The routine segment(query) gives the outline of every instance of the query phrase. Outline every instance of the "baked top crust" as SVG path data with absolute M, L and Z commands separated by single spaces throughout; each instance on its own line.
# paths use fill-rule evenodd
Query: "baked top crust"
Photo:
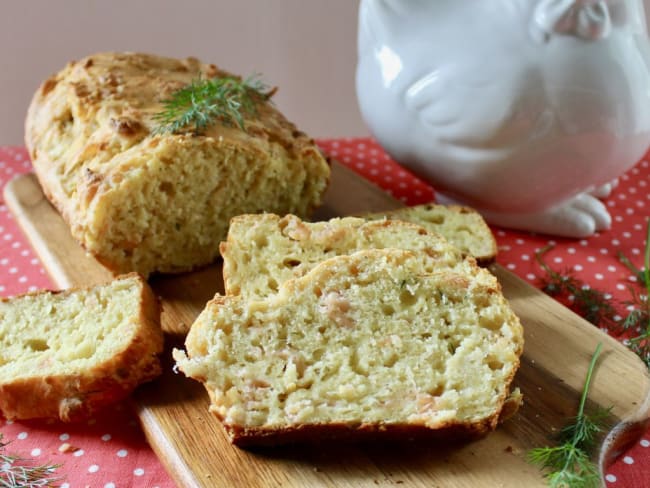
M 218 243 L 225 235 L 229 218 L 240 213 L 266 211 L 307 215 L 319 204 L 329 181 L 329 166 L 312 140 L 293 125 L 268 101 L 261 100 L 253 113 L 243 113 L 245 130 L 234 124 L 215 123 L 200 134 L 194 134 L 191 127 L 179 133 L 153 134 L 157 123 L 153 117 L 163 109 L 161 102 L 177 90 L 198 79 L 233 76 L 213 65 L 202 63 L 195 58 L 175 59 L 140 53 L 99 53 L 69 64 L 60 72 L 46 80 L 37 91 L 29 108 L 25 126 L 26 141 L 36 172 L 45 194 L 61 213 L 75 238 L 104 264 L 116 272 L 138 271 L 145 276 L 154 271 L 175 272 L 188 270 L 211 261 L 218 255 Z

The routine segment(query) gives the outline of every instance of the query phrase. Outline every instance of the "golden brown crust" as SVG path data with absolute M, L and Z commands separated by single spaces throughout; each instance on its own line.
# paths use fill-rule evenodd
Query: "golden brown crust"
M 474 423 L 449 423 L 434 430 L 423 425 L 403 424 L 370 424 L 350 425 L 338 423 L 302 425 L 283 429 L 251 428 L 239 428 L 235 426 L 223 425 L 232 443 L 240 447 L 253 446 L 271 446 L 290 443 L 309 443 L 327 441 L 341 441 L 364 442 L 376 440 L 415 441 L 421 440 L 450 441 L 459 442 L 481 438 L 496 428 L 494 417 Z
M 137 53 L 100 53 L 69 64 L 63 70 L 44 82 L 34 96 L 26 118 L 25 137 L 37 176 L 46 196 L 60 212 L 76 240 L 113 272 L 137 271 L 146 276 L 151 272 L 182 272 L 209 263 L 218 255 L 218 243 L 224 237 L 229 218 L 240 213 L 266 210 L 307 215 L 321 203 L 321 197 L 329 182 L 329 166 L 312 140 L 283 117 L 270 102 L 261 102 L 253 115 L 245 115 L 245 131 L 234 125 L 215 124 L 200 135 L 193 134 L 191 128 L 179 134 L 153 135 L 154 115 L 162 110 L 161 101 L 195 79 L 230 75 L 215 66 L 190 58 L 182 60 Z M 142 203 L 133 197 L 138 223 L 134 229 L 124 229 L 115 223 L 125 219 L 119 210 L 134 193 L 142 193 Z M 191 222 L 198 216 L 205 219 L 184 236 L 178 233 L 178 225 Z M 186 207 L 181 203 L 187 192 L 186 183 L 197 192 Z M 179 259 L 183 246 L 196 248 L 188 259 Z M 179 246 L 179 252 L 165 253 L 164 242 Z M 270 188 L 263 197 L 258 191 L 262 184 Z M 181 181 L 195 178 L 195 184 Z
M 132 279 L 136 276 L 141 285 L 139 316 L 132 321 L 135 332 L 129 343 L 106 361 L 93 365 L 82 371 L 73 371 L 69 374 L 46 374 L 42 376 L 30 376 L 0 383 L 0 411 L 7 419 L 50 418 L 58 418 L 64 421 L 73 421 L 81 419 L 110 404 L 127 397 L 139 384 L 153 379 L 162 373 L 158 356 L 163 350 L 163 335 L 160 326 L 160 308 L 158 300 L 146 282 L 135 273 L 123 276 L 117 279 Z M 79 288 L 53 292 L 67 295 L 78 292 Z M 50 292 L 41 291 L 27 294 L 36 295 Z M 14 299 L 1 299 L 6 302 Z

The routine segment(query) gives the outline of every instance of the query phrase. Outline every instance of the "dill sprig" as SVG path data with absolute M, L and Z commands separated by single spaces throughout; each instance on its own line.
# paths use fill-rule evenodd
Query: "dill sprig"
M 620 323 L 619 332 L 629 333 L 631 337 L 625 338 L 624 343 L 643 360 L 647 367 L 650 368 L 650 219 L 648 219 L 647 224 L 646 242 L 644 256 L 644 269 L 640 270 L 621 252 L 618 253 L 619 260 L 636 276 L 638 281 L 644 289 L 645 294 L 639 292 L 632 287 L 628 287 L 632 299 L 624 303 L 631 307 L 632 309 L 625 319 Z
M 602 410 L 592 415 L 587 415 L 584 410 L 596 363 L 603 345 L 599 343 L 591 359 L 584 384 L 577 414 L 560 432 L 560 444 L 556 446 L 535 448 L 528 452 L 528 458 L 530 462 L 539 466 L 543 469 L 550 470 L 546 475 L 549 486 L 555 488 L 590 488 L 600 486 L 600 477 L 597 466 L 591 461 L 590 452 L 594 445 L 597 434 L 601 432 L 604 419 L 609 415 L 610 409 Z
M 626 346 L 640 357 L 650 370 L 650 219 L 648 219 L 644 257 L 644 269 L 638 269 L 622 252 L 618 251 L 618 257 L 622 264 L 628 268 L 636 278 L 642 290 L 628 285 L 630 299 L 621 303 L 630 310 L 622 319 L 618 314 L 617 309 L 612 299 L 605 293 L 587 286 L 573 275 L 571 270 L 560 272 L 553 270 L 543 259 L 544 254 L 550 250 L 553 246 L 546 246 L 535 253 L 536 259 L 545 274 L 542 280 L 542 290 L 553 297 L 567 299 L 569 306 L 588 321 L 594 324 L 626 337 L 623 341 Z
M 63 477 L 54 475 L 55 471 L 62 465 L 59 464 L 48 464 L 38 465 L 32 460 L 15 455 L 5 453 L 5 447 L 10 443 L 2 441 L 3 436 L 0 432 L 0 487 L 7 488 L 31 488 L 54 487 L 60 486 Z
M 618 325 L 618 316 L 616 308 L 604 292 L 597 290 L 585 285 L 582 281 L 575 277 L 571 270 L 560 272 L 553 270 L 544 260 L 542 256 L 554 247 L 547 246 L 535 252 L 536 260 L 546 274 L 542 279 L 542 290 L 549 295 L 558 298 L 563 298 L 569 301 L 570 307 L 589 322 L 598 326 L 614 327 Z
M 276 90 L 269 90 L 256 74 L 243 80 L 239 77 L 229 76 L 193 80 L 190 84 L 176 91 L 168 98 L 162 101 L 163 110 L 152 117 L 159 124 L 153 129 L 153 134 L 176 133 L 190 129 L 196 134 L 202 134 L 206 128 L 218 122 L 227 125 L 236 125 L 244 130 L 244 115 L 254 115 L 256 111 L 256 106 L 259 102 L 268 100 Z

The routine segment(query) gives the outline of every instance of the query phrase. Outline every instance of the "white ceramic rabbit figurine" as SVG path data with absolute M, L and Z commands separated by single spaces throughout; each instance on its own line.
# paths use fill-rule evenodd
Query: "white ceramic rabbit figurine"
M 643 0 L 361 0 L 359 19 L 359 57 L 357 71 L 357 95 L 363 117 L 380 144 L 398 161 L 432 183 L 440 201 L 453 201 L 473 206 L 491 222 L 503 226 L 571 237 L 584 237 L 611 226 L 610 214 L 597 197 L 607 196 L 611 182 L 636 163 L 650 146 L 650 50 Z

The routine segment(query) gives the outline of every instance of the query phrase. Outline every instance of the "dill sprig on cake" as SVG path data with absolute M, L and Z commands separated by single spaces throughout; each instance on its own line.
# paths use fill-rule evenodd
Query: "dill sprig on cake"
M 217 77 L 209 79 L 195 79 L 188 85 L 176 91 L 168 98 L 162 101 L 163 110 L 155 115 L 154 120 L 159 124 L 153 129 L 154 134 L 177 133 L 190 129 L 196 134 L 202 134 L 207 128 L 219 122 L 226 125 L 236 125 L 244 130 L 244 115 L 255 115 L 257 104 L 270 98 L 274 93 L 276 89 L 270 89 L 260 80 L 257 74 L 244 79 L 234 76 Z

